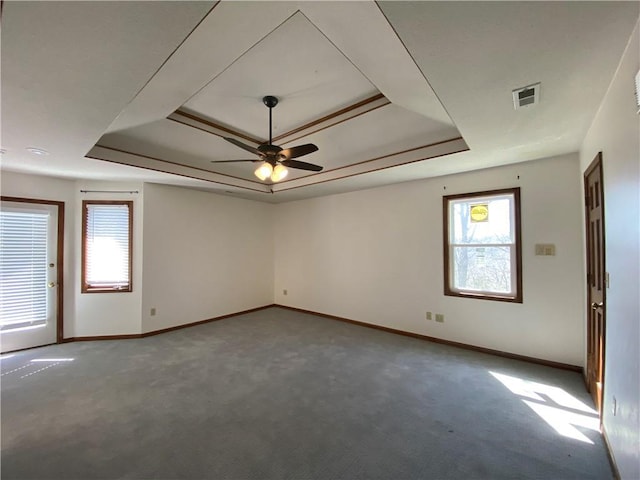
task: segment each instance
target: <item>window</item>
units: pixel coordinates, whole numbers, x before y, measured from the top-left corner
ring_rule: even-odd
[[[105,292],[132,292],[131,280],[132,250],[132,219],[133,201],[83,201],[82,272],[82,293]]]
[[[522,303],[521,249],[520,230],[520,188],[509,189],[450,196],[443,197],[444,227],[444,295],[514,302]]]

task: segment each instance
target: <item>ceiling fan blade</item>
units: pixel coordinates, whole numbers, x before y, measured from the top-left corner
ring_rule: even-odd
[[[296,160],[284,160],[280,162],[284,166],[292,168],[311,171],[315,171],[317,172],[322,171],[323,167],[318,165],[313,164]]]
[[[224,139],[225,140],[247,151],[255,154],[260,156],[262,155],[260,151],[258,149],[251,146],[245,144],[233,138],[227,137],[223,137]]]
[[[317,146],[313,144],[305,144],[297,146],[287,149],[283,150],[278,153],[283,156],[288,160],[293,158],[297,158],[314,152],[318,150]]]
[[[257,162],[261,160],[259,159],[240,159],[236,160],[212,160],[211,163],[226,163],[245,162]]]

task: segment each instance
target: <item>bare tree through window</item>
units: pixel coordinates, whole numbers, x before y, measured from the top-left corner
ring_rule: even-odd
[[[444,196],[445,229],[445,294],[450,295],[474,296],[504,300],[519,301],[521,280],[519,276],[520,255],[519,238],[519,189],[511,189],[502,191],[485,192],[478,194]],[[471,214],[474,207],[483,214],[479,215]]]

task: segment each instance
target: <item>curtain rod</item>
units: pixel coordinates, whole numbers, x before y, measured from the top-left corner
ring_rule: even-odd
[[[116,193],[123,194],[121,193],[137,194],[140,192],[136,190],[80,190],[81,193]]]

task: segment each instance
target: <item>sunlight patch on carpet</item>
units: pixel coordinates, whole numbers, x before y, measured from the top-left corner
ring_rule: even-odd
[[[560,435],[594,445],[594,442],[575,427],[579,427],[599,432],[599,419],[596,411],[561,388],[553,386],[530,381],[515,377],[490,371],[489,373],[506,387],[514,394],[520,397],[522,401],[555,430]]]

